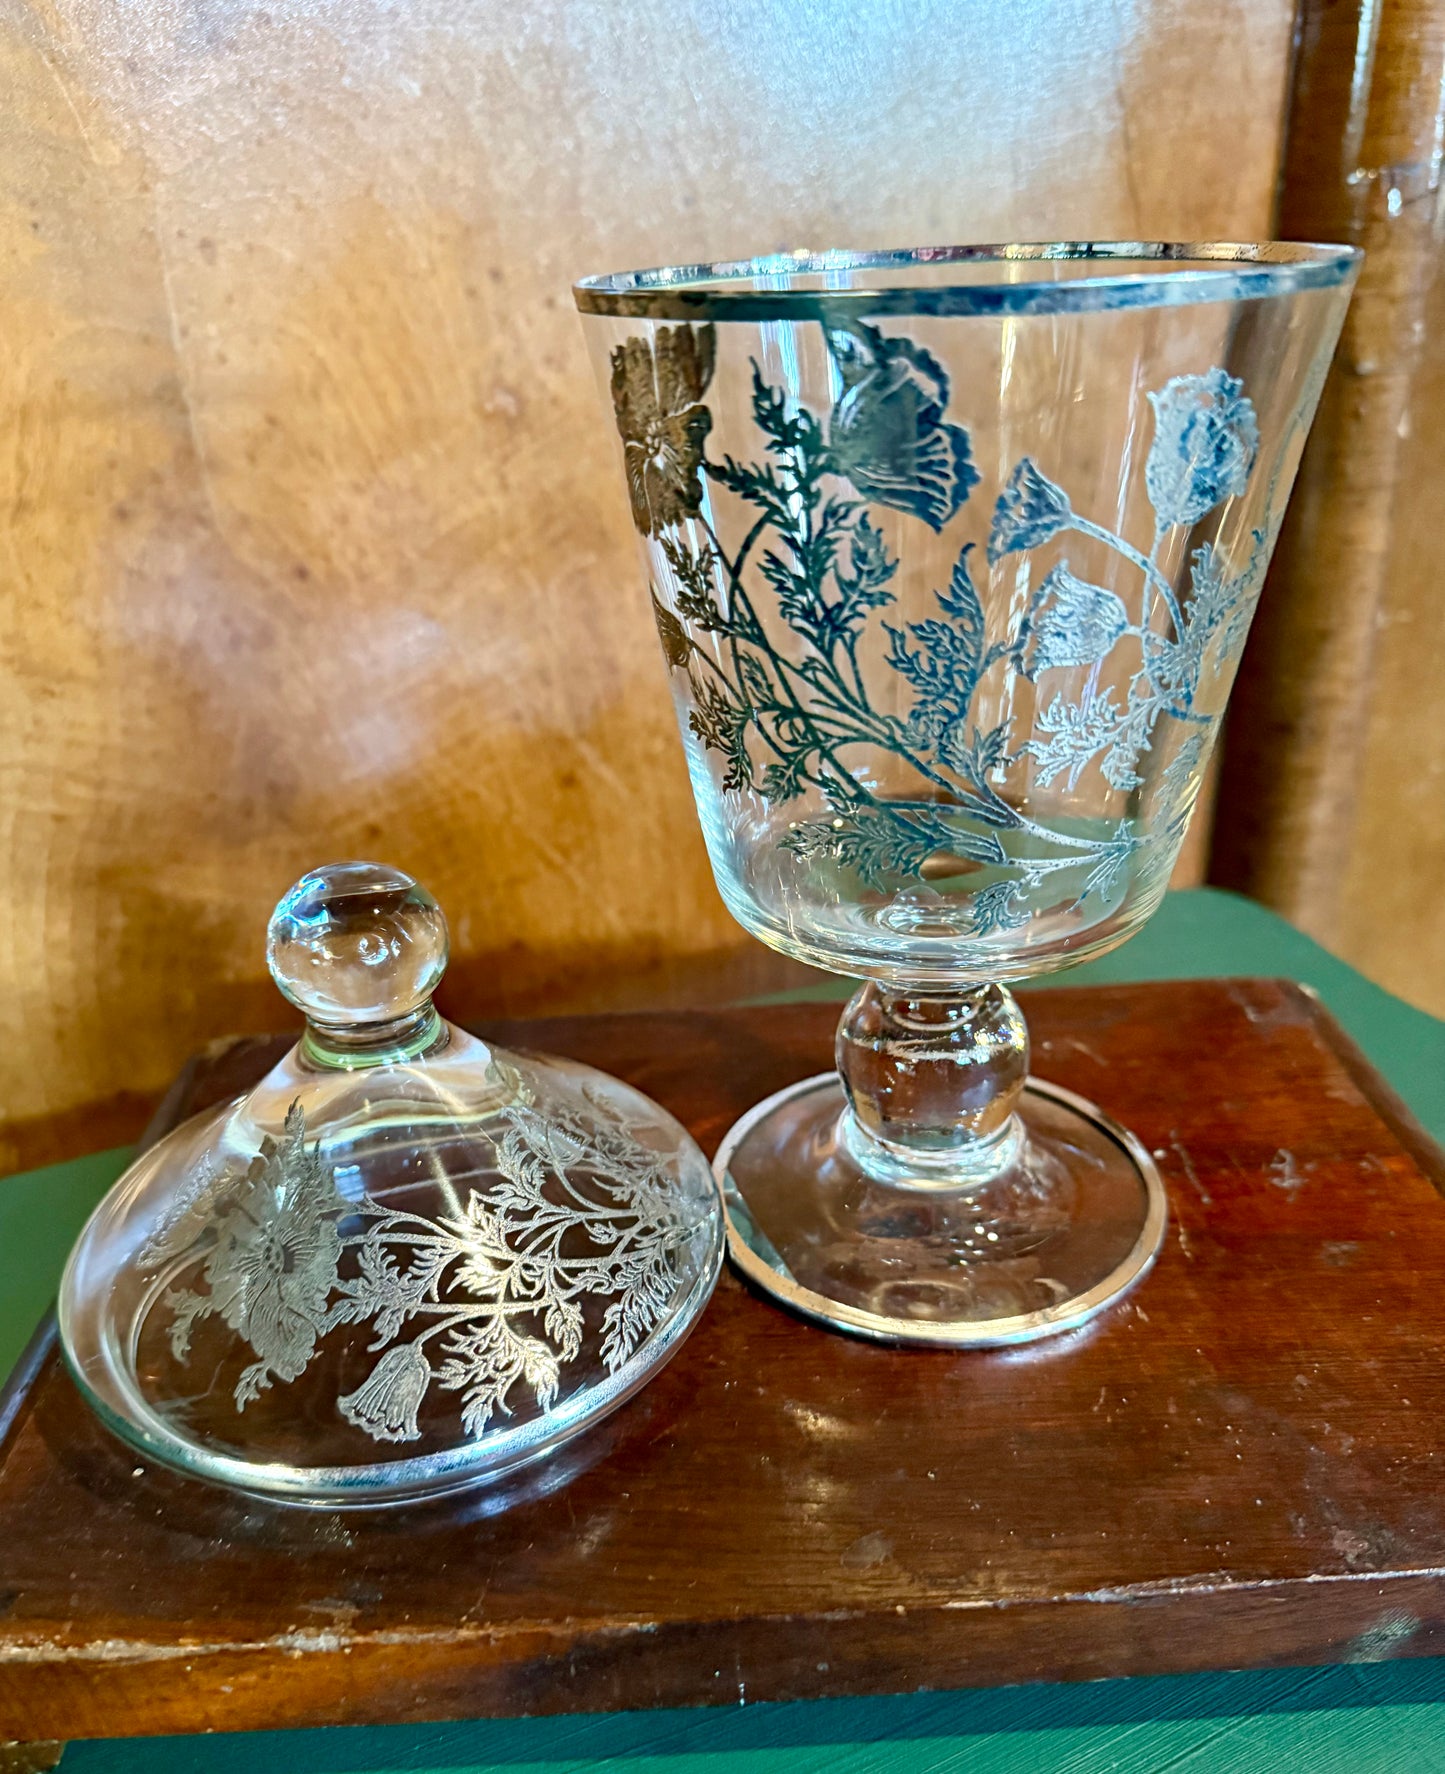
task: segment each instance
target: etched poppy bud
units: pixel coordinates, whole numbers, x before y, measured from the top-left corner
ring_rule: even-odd
[[[1148,395],[1155,416],[1156,436],[1146,464],[1146,488],[1160,528],[1194,523],[1226,498],[1243,493],[1260,447],[1258,425],[1252,402],[1242,393],[1242,382],[1217,366],[1205,374],[1173,377],[1162,390]]]

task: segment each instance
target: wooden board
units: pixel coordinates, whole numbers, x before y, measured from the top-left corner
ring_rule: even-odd
[[[661,1377],[572,1459],[510,1492],[373,1515],[300,1512],[233,1497],[141,1465],[91,1420],[51,1352],[40,1351],[0,1444],[0,1736],[54,1738],[649,1707],[1423,1654],[1445,1646],[1445,1385],[1435,1300],[1445,1263],[1445,1163],[1310,996],[1275,981],[1090,988],[1031,996],[1037,1072],[1100,1101],[1155,1149],[1170,1188],[1172,1223],[1159,1264],[1130,1300],[1066,1340],[987,1355],[878,1349],[803,1325],[726,1275],[698,1331]],[[576,1019],[494,1029],[611,1068],[669,1105],[711,1150],[734,1117],[763,1094],[827,1064],[836,1006]],[[251,1040],[192,1065],[168,1106],[172,1118],[237,1089],[279,1051]]]

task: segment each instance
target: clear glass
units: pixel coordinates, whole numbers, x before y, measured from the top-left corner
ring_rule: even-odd
[[[309,1017],[305,1036],[248,1095],[189,1121],[145,1153],[108,1194],[80,1237],[62,1282],[59,1328],[72,1371],[104,1419],[135,1446],[185,1472],[289,1500],[332,1504],[396,1501],[502,1475],[567,1443],[620,1405],[672,1354],[705,1306],[722,1260],[722,1203],[705,1159],[683,1128],[636,1090],[576,1062],[504,1052],[441,1020],[429,998],[446,965],[447,928],[436,902],[406,874],[356,862],[310,873],[275,908],[267,950],[278,988]]]
[[[822,1093],[785,1154],[769,1145],[765,1165],[807,1195],[826,1156],[892,1191],[969,1189],[1020,1167],[1054,1171],[1043,1127],[1030,1137],[1026,1029],[1005,985],[1099,956],[1137,931],[1161,899],[1199,791],[1357,268],[1343,247],[1120,244],[814,254],[587,279],[576,293],[623,453],[625,480],[704,834],[723,899],[751,934],[804,962],[868,980],[839,1029],[841,1083]],[[939,1310],[880,1314],[879,1332],[907,1336],[914,1315],[940,1340]],[[747,1194],[748,1149],[729,1146],[732,1201]],[[1152,1224],[1158,1180],[1140,1170],[1136,1220]],[[789,1254],[754,1212],[751,1251],[761,1235],[785,1270]]]

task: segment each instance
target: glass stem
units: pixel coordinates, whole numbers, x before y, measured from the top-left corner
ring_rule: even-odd
[[[839,1134],[848,1153],[872,1180],[897,1187],[931,1190],[974,1187],[997,1176],[1017,1159],[1024,1136],[1016,1108],[1028,1074],[1029,1042],[1025,1020],[1012,994],[1000,984],[979,985],[951,995],[925,994],[867,982],[854,994],[841,1017],[836,1040],[837,1064],[847,1099]]]

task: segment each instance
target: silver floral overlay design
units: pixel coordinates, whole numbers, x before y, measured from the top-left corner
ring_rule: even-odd
[[[344,1324],[368,1323],[376,1363],[361,1384],[336,1400],[343,1417],[377,1441],[415,1441],[423,1402],[432,1386],[459,1393],[463,1429],[475,1437],[528,1394],[540,1412],[549,1410],[583,1345],[587,1300],[600,1303],[597,1351],[608,1374],[617,1372],[664,1316],[674,1298],[705,1209],[678,1192],[653,1153],[619,1122],[602,1125],[513,1105],[495,1149],[496,1176],[473,1188],[458,1215],[433,1219],[340,1190],[316,1143],[307,1144],[304,1111],[293,1103],[280,1141],[268,1137],[248,1168],[203,1169],[142,1252],[143,1267],[201,1271],[192,1285],[166,1290],[171,1348],[179,1361],[188,1358],[195,1324],[217,1315],[255,1355],[233,1387],[238,1411],[274,1383],[296,1380],[329,1334]]]
[[[638,428],[641,402],[618,389],[686,387],[688,451],[658,457],[652,480],[632,479],[634,518],[654,557],[653,614],[670,669],[687,674],[691,739],[722,758],[721,791],[783,807],[808,795],[825,802],[825,816],[793,819],[780,843],[804,861],[825,860],[884,892],[923,878],[924,865],[941,857],[989,870],[968,902],[969,931],[981,938],[1028,922],[1027,892],[1060,875],[1078,908],[1111,895],[1135,863],[1166,868],[1186,824],[1216,720],[1195,706],[1203,685],[1236,663],[1281,520],[1273,485],[1239,571],[1209,543],[1192,551],[1188,592],[1178,592],[1159,564],[1164,539],[1246,491],[1260,447],[1256,412],[1240,381],[1220,368],[1176,377],[1149,396],[1154,430],[1144,480],[1156,523],[1148,552],[1080,512],[1033,457],[1019,459],[994,503],[985,552],[991,566],[1072,533],[1105,545],[1143,584],[1139,621],[1114,591],[1087,581],[1058,559],[1001,634],[991,634],[965,542],[930,619],[895,626],[884,620],[898,566],[869,510],[885,506],[942,531],[980,482],[966,429],[946,418],[951,394],[943,365],[921,345],[858,320],[824,329],[842,393],[821,418],[753,369],[752,413],[764,450],[752,463],[704,455],[713,422],[702,400],[716,356],[713,326],[663,328],[616,348],[613,392],[625,444]],[[1033,821],[995,786],[1009,767],[1029,758],[1037,785],[1073,787],[1093,764],[1114,792],[1144,790],[1141,759],[1168,730],[1170,751],[1142,806],[1091,834]],[[979,692],[992,673],[1038,683],[1069,668],[1084,668],[1080,694],[1044,694],[1028,738],[978,718]],[[887,663],[912,689],[912,707],[902,715],[876,704],[859,658],[860,642],[876,617],[887,637]],[[730,554],[713,525],[703,487],[709,481],[750,509],[745,540]],[[904,795],[875,792],[868,752],[904,761],[917,787]],[[1123,690],[1110,684],[1110,657],[1122,646],[1134,649]],[[657,396],[659,424],[681,402]],[[1146,847],[1143,815],[1161,840]]]

